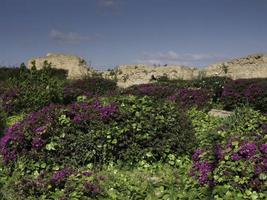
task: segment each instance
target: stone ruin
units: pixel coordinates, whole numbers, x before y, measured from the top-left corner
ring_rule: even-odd
[[[255,54],[243,58],[235,59],[225,62],[210,65],[204,68],[187,67],[179,65],[171,65],[158,67],[140,64],[136,65],[122,65],[112,70],[102,72],[102,77],[110,79],[116,79],[119,87],[128,87],[132,85],[150,83],[152,79],[156,79],[160,77],[165,76],[171,79],[180,79],[189,80],[200,77],[221,76],[225,76],[234,79],[263,78],[267,78],[267,55],[261,54]],[[31,66],[31,62],[35,60],[37,69],[42,69],[44,61],[52,64],[52,67],[68,70],[68,78],[74,79],[81,78],[97,72],[87,65],[85,60],[77,56],[62,54],[47,54],[47,56],[30,59],[27,66]]]
[[[46,56],[42,57],[33,58],[28,61],[28,65],[29,69],[32,65],[32,62],[35,61],[35,64],[37,69],[41,69],[43,67],[45,60],[49,63],[51,63],[51,67],[59,69],[63,69],[68,71],[68,78],[73,79],[78,79],[84,77],[82,76],[87,76],[93,73],[93,69],[89,66],[83,58],[77,56],[64,54],[56,54],[48,53]]]
[[[261,78],[267,78],[267,55],[261,54],[255,54],[243,58],[235,59],[226,62],[214,64],[208,66],[203,68],[198,68],[181,66],[177,65],[171,65],[159,67],[150,66],[146,65],[122,65],[112,71],[103,73],[106,78],[112,78],[116,77],[118,86],[123,87],[128,87],[132,85],[138,84],[142,84],[151,82],[151,77],[156,78],[164,76],[168,77],[170,79],[180,79],[189,80],[202,77],[221,76],[228,77],[235,80],[238,79]]]

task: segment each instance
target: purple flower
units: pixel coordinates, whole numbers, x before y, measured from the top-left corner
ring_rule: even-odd
[[[39,134],[44,132],[45,131],[45,127],[43,126],[37,128],[36,127],[35,132]]]
[[[84,183],[84,188],[93,194],[97,194],[100,193],[100,188],[92,183],[93,182],[87,181]]]
[[[240,150],[239,151],[239,155],[240,155],[245,158],[250,158],[255,155],[257,149],[257,145],[253,143],[245,142],[247,143],[245,143],[242,145]]]
[[[81,173],[85,176],[91,176],[93,173],[89,171],[88,171]]]
[[[260,147],[260,151],[265,154],[267,154],[267,144],[262,144]]]
[[[261,174],[263,171],[263,167],[260,165],[259,165],[255,166],[254,174],[255,173],[257,175]]]
[[[111,104],[106,106],[100,105],[102,104],[98,101],[95,101],[93,104],[93,108],[94,108],[101,113],[100,114],[100,115],[102,119],[106,119],[110,117],[115,113],[117,112],[117,106],[115,104]]]
[[[63,180],[64,182],[64,179],[70,175],[71,175],[72,171],[70,168],[65,168],[61,170],[56,172],[52,175],[51,182],[56,185],[62,182]]]
[[[193,167],[195,168],[195,169],[199,174],[198,178],[199,182],[201,185],[208,184],[210,182],[209,175],[213,170],[214,168],[213,164],[207,161],[202,162],[196,161],[198,162],[195,162]],[[192,173],[190,174],[194,174],[196,173]]]
[[[0,152],[2,155],[5,162],[6,163],[12,160],[15,160],[17,156],[17,146],[21,144],[24,138],[24,134],[25,133],[21,132],[22,126],[23,125],[19,122],[10,127],[5,131],[5,135],[1,138],[0,143]]]
[[[201,149],[197,149],[194,153],[192,157],[192,159],[196,161],[197,160],[198,160],[200,155],[204,153],[205,152]]]
[[[175,95],[172,95],[167,98],[169,101],[175,102],[177,98]]]
[[[183,89],[178,89],[175,94],[178,101],[182,106],[189,107],[193,106],[202,107],[206,105],[208,105],[207,104],[211,98],[211,94],[210,91],[203,89],[181,88]]]
[[[32,146],[34,149],[38,149],[42,147],[44,144],[44,140],[38,137],[37,138],[33,138],[32,142]]]
[[[238,155],[238,153],[234,153],[231,157],[233,161],[237,161],[241,159],[241,157],[242,156]]]

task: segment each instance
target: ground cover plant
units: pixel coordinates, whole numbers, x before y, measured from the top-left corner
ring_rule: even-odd
[[[222,77],[199,78],[191,81],[160,79],[156,83],[139,85],[124,89],[117,89],[115,81],[103,79],[99,76],[87,77],[81,80],[68,80],[59,72],[54,72],[46,62],[44,70],[27,69],[22,65],[20,69],[0,69],[4,71],[0,87],[0,199],[6,200],[23,199],[85,200],[90,199],[145,199],[149,200],[160,199],[206,200],[215,199],[219,200],[254,199],[263,200],[267,198],[267,119],[265,107],[266,93],[265,95],[266,79],[240,80],[232,80]],[[232,115],[226,118],[213,117],[208,114],[208,110],[219,107],[233,111]]]

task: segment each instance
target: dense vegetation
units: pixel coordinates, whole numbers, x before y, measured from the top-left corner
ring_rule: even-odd
[[[35,200],[44,199],[76,200],[83,199],[145,199],[149,200],[160,199],[193,199],[206,200],[267,199],[267,132],[266,99],[267,79],[239,80],[234,81],[224,77],[202,78],[190,81],[180,80],[168,80],[165,76],[155,83],[135,86],[125,89],[118,89],[114,81],[104,79],[99,76],[87,77],[81,80],[67,80],[65,71],[52,69],[48,63],[44,63],[44,70],[26,69],[24,65],[19,68],[0,68],[0,199],[6,200],[23,199]],[[228,118],[211,117],[207,112],[212,108],[225,109],[234,112]]]

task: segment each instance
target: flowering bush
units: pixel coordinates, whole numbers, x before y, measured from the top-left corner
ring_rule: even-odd
[[[105,163],[109,161],[124,160],[130,161],[151,160],[158,160],[166,158],[169,154],[173,154],[177,156],[191,151],[194,145],[194,133],[191,127],[191,123],[186,118],[186,116],[171,103],[158,103],[146,97],[142,98],[128,97],[119,98],[113,102],[102,102],[98,100],[94,100],[89,103],[85,102],[75,103],[65,106],[51,105],[29,115],[21,121],[8,128],[0,142],[0,150],[5,162],[15,161],[19,155],[40,160],[45,160],[52,163],[61,165],[65,163],[76,166],[87,164],[91,162],[98,163]]]
[[[71,81],[64,86],[64,91],[63,93],[64,97],[64,101],[65,103],[69,103],[75,101],[77,97],[82,95],[90,97],[90,96],[95,95],[97,95],[116,94],[117,89],[116,82],[111,80],[106,79],[99,77],[89,77],[84,79]]]
[[[256,195],[260,198],[264,196],[266,191],[267,170],[266,159],[266,147],[267,142],[266,137],[267,117],[259,114],[259,113],[250,109],[244,108],[236,111],[236,113],[228,119],[224,123],[213,137],[213,145],[204,147],[196,150],[192,157],[193,163],[191,174],[194,177],[198,179],[200,185],[208,185],[213,190],[214,196],[221,196],[223,192],[221,191],[227,191],[226,186],[230,186],[234,191],[238,191],[237,194],[252,191],[251,194]],[[256,190],[256,194],[252,192]]]
[[[247,104],[258,110],[262,112],[267,112],[266,102],[267,100],[267,80],[265,79],[246,79],[242,80],[241,78],[241,80],[237,80],[228,82],[225,86],[222,95],[222,99],[221,99],[225,107],[225,109],[233,109],[238,106],[242,105]]]
[[[208,106],[210,106],[211,100],[212,95],[210,91],[203,89],[196,89],[184,88],[180,88],[182,89],[177,89],[172,95],[167,98],[172,101],[177,103],[183,107],[192,107],[194,106],[198,108],[204,108]]]
[[[64,144],[64,131],[62,131],[62,126],[77,124],[81,128],[89,128],[87,123],[91,120],[99,121],[101,120],[105,120],[116,111],[112,105],[104,106],[99,105],[96,107],[88,103],[75,103],[66,107],[55,105],[51,105],[42,109],[39,111],[29,114],[26,118],[10,127],[6,131],[0,142],[0,150],[4,160],[7,163],[15,160],[18,156],[26,155],[24,156],[46,160],[52,159],[51,162],[55,162],[55,159],[60,161],[65,154],[61,154],[58,158],[53,156],[55,154],[54,150]],[[67,115],[67,119],[62,117]],[[58,154],[62,153],[60,150]]]
[[[175,86],[164,85],[160,84],[140,84],[142,85],[138,85],[132,86],[128,88],[123,91],[124,94],[129,94],[139,96],[148,96],[152,98],[159,99],[164,99],[169,96],[172,95],[176,88]]]
[[[16,159],[19,154],[25,154],[26,148],[28,152],[28,156],[32,156],[31,152],[34,154],[36,150],[42,148],[46,141],[53,133],[52,131],[55,126],[55,124],[59,115],[59,106],[54,105],[50,105],[37,112],[32,113],[22,120],[16,123],[7,129],[6,130],[4,135],[0,141],[0,151],[2,155],[5,162],[7,163]]]
[[[223,90],[224,86],[230,79],[226,77],[212,76],[214,77],[206,77],[198,78],[191,80],[180,80],[182,79],[175,80],[171,80],[164,78],[165,79],[161,78],[158,81],[158,82],[167,86],[168,85],[169,86],[181,88],[192,88],[205,89],[211,92],[212,96],[212,100],[216,103],[221,97]]]
[[[138,85],[130,87],[123,91],[124,94],[129,94],[139,96],[148,96],[155,99],[160,100],[165,100],[167,99],[177,103],[179,105],[183,107],[190,107],[195,106],[199,108],[202,108],[209,105],[211,103],[212,93],[208,90],[204,89],[182,88],[176,88],[178,87],[173,85],[157,84],[140,84],[142,85]]]
[[[24,198],[33,197],[37,199],[53,199],[96,198],[105,195],[110,199],[114,194],[110,191],[105,190],[108,184],[103,188],[100,184],[102,178],[93,178],[90,173],[84,173],[79,169],[92,165],[100,167],[109,163],[126,163],[133,166],[140,165],[144,166],[159,161],[165,161],[175,166],[180,155],[191,153],[194,147],[195,141],[193,128],[185,113],[174,104],[170,102],[159,102],[147,97],[121,96],[123,97],[95,98],[66,105],[51,105],[30,114],[6,129],[5,133],[0,142],[0,148],[1,156],[4,162],[3,168],[0,168],[5,176],[0,179],[0,195],[12,195],[16,199],[18,195]],[[134,191],[130,196],[135,196]]]

